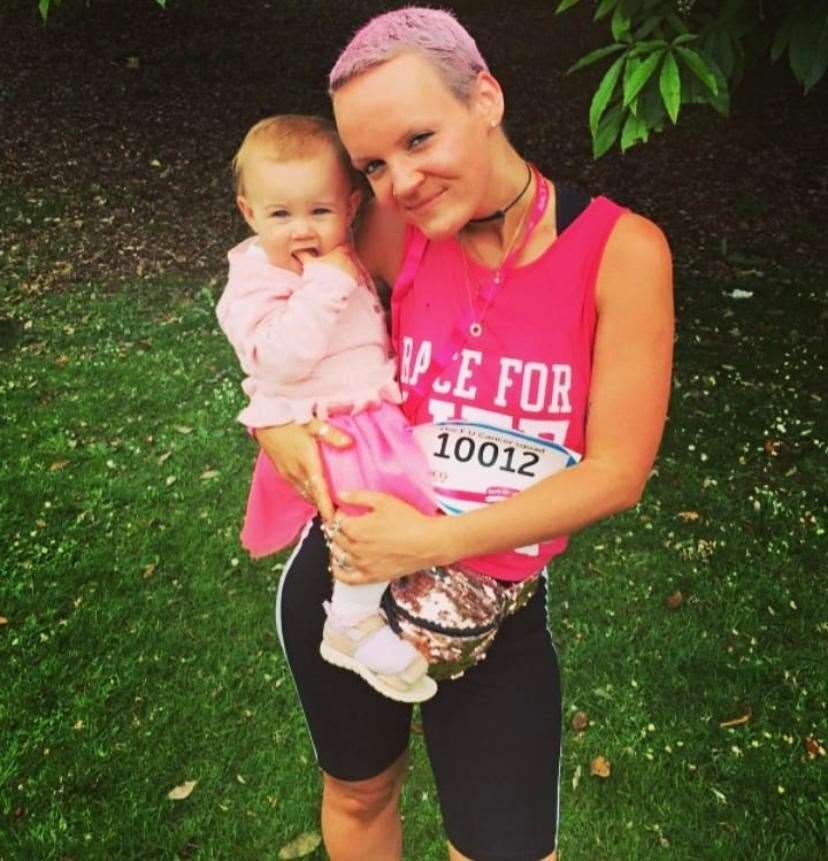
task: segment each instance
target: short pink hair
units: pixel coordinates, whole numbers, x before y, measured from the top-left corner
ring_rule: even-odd
[[[453,94],[465,104],[469,101],[473,85],[480,71],[488,71],[488,67],[474,40],[451,13],[443,10],[420,7],[406,7],[382,14],[372,19],[357,32],[339,56],[329,75],[329,90],[331,95],[346,83],[371,68],[406,52],[417,53],[430,63]]]

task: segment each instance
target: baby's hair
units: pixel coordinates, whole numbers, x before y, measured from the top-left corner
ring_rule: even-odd
[[[232,167],[237,195],[244,195],[244,171],[253,153],[263,153],[268,157],[278,161],[287,161],[315,156],[326,146],[332,147],[351,186],[356,184],[356,173],[331,121],[321,117],[309,115],[284,114],[268,117],[259,121],[248,131],[232,162]]]
[[[480,71],[488,71],[488,67],[472,37],[449,11],[420,7],[406,7],[382,14],[372,19],[357,32],[339,56],[329,75],[329,91],[331,96],[342,86],[368,69],[407,52],[417,53],[429,62],[458,100],[468,104],[474,83]]]

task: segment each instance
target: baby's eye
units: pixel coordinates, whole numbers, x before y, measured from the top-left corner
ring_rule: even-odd
[[[433,133],[431,132],[423,132],[411,136],[409,140],[409,150],[417,147],[431,137]]]
[[[289,211],[282,209],[271,211],[270,215],[271,217],[283,219],[289,216]]]
[[[324,215],[329,213],[332,211],[328,208],[324,207],[318,207],[313,210],[313,215]]]

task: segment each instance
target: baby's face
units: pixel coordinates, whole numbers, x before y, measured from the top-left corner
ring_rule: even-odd
[[[265,155],[253,157],[244,172],[245,194],[238,198],[239,207],[251,228],[256,232],[271,264],[300,273],[302,267],[296,257],[297,252],[309,251],[318,257],[347,241],[348,230],[359,199],[359,193],[353,190],[333,150],[326,148],[306,158],[287,161],[278,161]]]

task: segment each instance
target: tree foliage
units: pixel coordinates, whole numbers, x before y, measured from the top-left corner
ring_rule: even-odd
[[[768,60],[774,63],[786,55],[791,71],[807,95],[824,76],[828,67],[828,0],[594,0],[594,21],[608,23],[612,42],[586,54],[567,71],[574,72],[604,60],[611,60],[593,96],[588,115],[595,159],[600,158],[617,143],[623,152],[679,120],[682,104],[706,104],[725,116],[729,115],[731,94],[751,64]],[[61,4],[62,0],[35,0],[45,22],[50,11]],[[557,15],[570,9],[583,0],[558,0]],[[168,0],[154,0],[163,9]]]
[[[569,69],[569,73],[613,57],[594,94],[588,115],[595,159],[602,157],[619,139],[622,152],[639,142],[646,142],[652,132],[662,131],[668,121],[677,124],[682,104],[705,103],[727,117],[732,93],[749,65],[769,58],[772,63],[787,55],[791,70],[807,95],[822,78],[828,66],[828,3],[824,0],[680,0],[595,0],[594,21],[608,21],[613,41],[582,57]],[[559,15],[582,0],[560,0],[556,10]]]
[[[38,9],[45,23],[46,19],[47,20],[50,10],[61,5],[61,0],[36,0]],[[160,7],[165,8],[167,0],[154,0]]]

